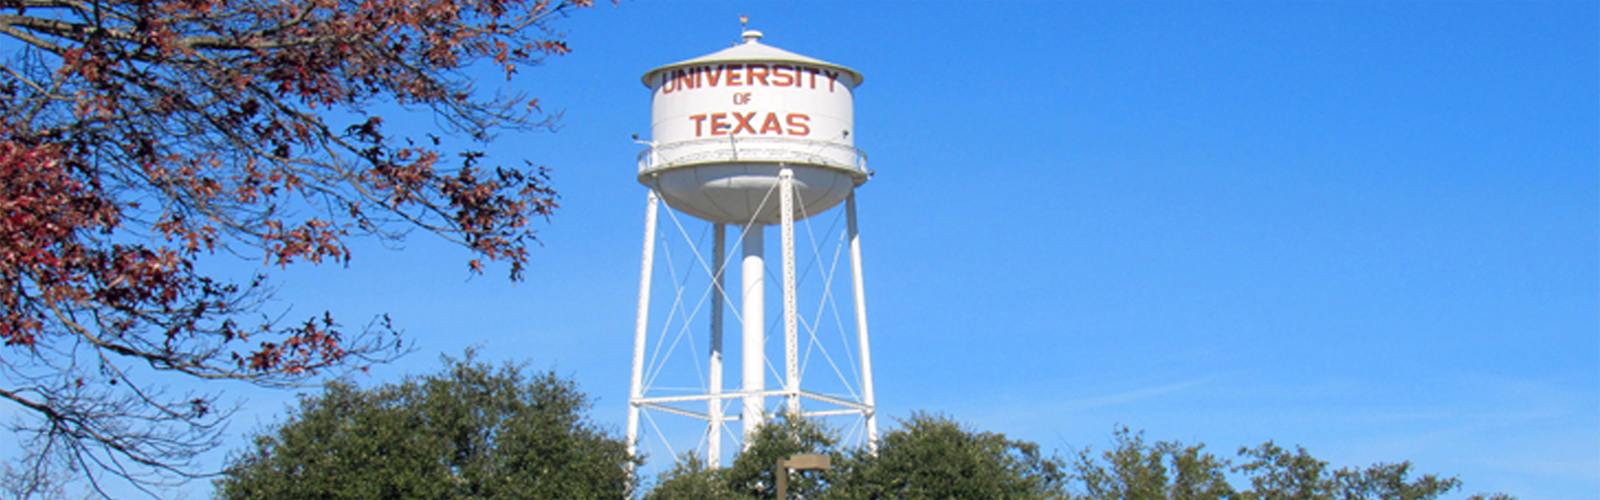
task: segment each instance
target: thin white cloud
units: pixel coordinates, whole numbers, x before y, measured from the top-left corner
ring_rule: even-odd
[[[1054,427],[1059,426],[1062,417],[1091,410],[1127,405],[1181,393],[1214,382],[1223,377],[1214,375],[1181,381],[1132,389],[1114,393],[1084,398],[1064,400],[1054,400],[1049,397],[1035,398],[1013,404],[989,405],[974,412],[978,420],[1001,430],[1015,431],[1019,428],[1034,427],[1044,424]]]
[[[1051,414],[1084,410],[1114,406],[1150,399],[1169,394],[1175,393],[1212,382],[1218,377],[1212,376],[1152,387],[1131,390],[1113,394],[1078,400],[1061,402],[1050,406],[1045,412]]]

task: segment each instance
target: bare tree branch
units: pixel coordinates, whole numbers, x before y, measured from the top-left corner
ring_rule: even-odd
[[[590,3],[525,0],[234,0],[0,0],[0,34],[20,43],[0,64],[0,352],[0,400],[15,403],[25,416],[9,424],[24,443],[24,456],[5,466],[0,488],[21,495],[55,495],[60,481],[78,477],[105,497],[105,480],[119,478],[146,492],[208,473],[195,469],[194,456],[213,447],[230,411],[212,394],[173,394],[163,390],[165,377],[291,388],[327,372],[358,369],[406,352],[398,331],[384,317],[352,330],[326,313],[297,319],[262,307],[275,289],[263,275],[237,283],[197,272],[197,262],[220,255],[276,266],[349,262],[351,238],[395,243],[415,230],[461,244],[472,254],[468,268],[481,273],[483,261],[505,262],[511,278],[520,280],[537,222],[558,207],[543,168],[490,166],[476,148],[500,131],[550,128],[556,116],[541,113],[525,95],[480,92],[465,75],[476,63],[491,63],[507,75],[569,50],[546,22]],[[431,112],[449,140],[391,136],[372,109],[396,105]],[[347,124],[328,117],[332,108],[365,114]]]

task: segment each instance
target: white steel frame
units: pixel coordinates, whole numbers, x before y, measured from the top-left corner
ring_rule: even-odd
[[[720,467],[723,456],[723,423],[741,420],[744,443],[767,418],[768,399],[779,398],[784,411],[808,417],[855,415],[861,419],[861,438],[871,450],[876,448],[877,430],[859,234],[854,192],[845,199],[846,232],[852,287],[859,379],[848,395],[828,394],[805,389],[802,383],[799,305],[795,253],[795,190],[792,170],[781,167],[775,188],[781,213],[780,231],[783,355],[783,388],[769,391],[764,383],[768,361],[765,354],[765,277],[764,226],[753,221],[741,226],[741,304],[737,316],[741,324],[741,389],[733,392],[723,391],[723,304],[727,299],[724,287],[726,263],[726,225],[713,223],[712,263],[699,266],[710,273],[710,337],[705,388],[686,394],[655,395],[647,382],[651,297],[661,200],[653,187],[648,194],[626,435],[629,455],[637,456],[642,421],[656,428],[646,411],[654,411],[706,421],[701,439],[706,467]],[[725,402],[737,399],[741,406],[737,415],[725,414]],[[818,408],[803,408],[802,400],[817,402]],[[704,400],[704,413],[689,406]],[[658,359],[664,346],[659,340],[654,346]],[[831,294],[831,287],[825,285],[823,294]]]

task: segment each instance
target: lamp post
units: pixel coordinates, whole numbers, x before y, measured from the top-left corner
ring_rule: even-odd
[[[787,500],[787,476],[790,469],[797,471],[810,470],[832,470],[830,456],[823,454],[798,454],[779,459],[774,470],[776,500]]]

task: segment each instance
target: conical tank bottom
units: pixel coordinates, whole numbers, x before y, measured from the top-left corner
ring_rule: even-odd
[[[728,162],[674,168],[653,172],[641,180],[655,188],[666,203],[675,209],[700,219],[718,223],[741,225],[753,222],[764,225],[780,224],[779,171],[783,168],[791,168],[795,190],[794,219],[800,220],[831,209],[846,199],[856,184],[866,179],[857,173],[834,168],[811,165],[785,165],[767,162]]]

